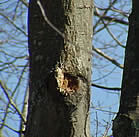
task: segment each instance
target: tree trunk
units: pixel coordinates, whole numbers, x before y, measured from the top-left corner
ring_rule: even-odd
[[[29,11],[29,24],[28,28],[29,42],[29,57],[30,63],[29,88],[30,86],[29,95],[29,104],[27,125],[25,133],[25,137],[90,137],[89,124],[90,123],[89,118],[90,93],[91,71],[92,64],[91,63],[91,54],[90,54],[92,47],[92,14],[93,2],[89,0],[41,0],[41,3],[47,17],[52,24],[64,35],[63,37],[49,25],[42,14],[40,7],[35,0],[30,0]]]
[[[132,3],[132,12],[129,17],[129,28],[128,37],[125,55],[125,61],[124,68],[122,85],[121,96],[120,106],[119,111],[113,123],[113,133],[114,137],[139,137],[139,1],[137,0],[133,0]]]

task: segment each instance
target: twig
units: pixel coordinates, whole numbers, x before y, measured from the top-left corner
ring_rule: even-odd
[[[24,104],[22,109],[22,113],[24,118],[27,119],[28,103],[29,93],[29,87],[27,86],[24,97]],[[24,137],[24,135],[22,134],[25,130],[26,126],[24,122],[21,120],[20,127],[20,132],[21,130],[19,137]]]
[[[97,108],[93,106],[90,108],[92,108],[96,110],[108,113],[112,114],[110,115],[117,114],[117,112],[114,112],[110,111]]]
[[[40,1],[41,0],[37,0],[37,4],[39,5],[40,9],[45,20],[52,29],[53,29],[61,36],[65,39],[65,38],[64,34],[57,29],[49,20],[46,15],[42,5]]]
[[[125,46],[119,41],[117,39],[112,33],[109,29],[106,23],[105,23],[103,18],[100,18],[103,24],[104,24],[104,28],[106,28],[106,29],[110,35],[116,42],[118,44],[122,47],[125,48]],[[97,11],[96,9],[96,13],[99,14]],[[110,22],[110,21],[109,20],[109,22]]]
[[[16,130],[12,128],[6,124],[4,124],[4,128],[5,127],[19,134],[19,131]],[[0,125],[3,125],[3,123],[0,123]]]
[[[6,87],[2,82],[0,79],[0,86],[5,94],[8,100],[13,107],[17,112],[25,124],[26,122],[23,116],[22,115],[22,114],[19,109],[18,109],[16,105],[12,99],[12,97],[11,99],[7,91]]]
[[[29,6],[28,2],[24,0],[20,0],[26,7],[30,7]]]
[[[19,27],[11,20],[6,16],[4,14],[0,13],[0,15],[4,17],[6,20],[7,18],[7,21],[11,23],[15,28],[21,32],[26,36],[28,36],[24,30],[23,30]]]
[[[97,48],[94,48],[93,46],[93,50],[97,53],[102,56],[106,59],[110,61],[110,62],[114,64],[120,68],[123,69],[123,65],[122,65],[119,63],[114,59],[110,57],[103,52]]]
[[[98,136],[98,128],[99,124],[97,123],[99,123],[98,119],[98,115],[96,111],[96,137]]]
[[[104,15],[106,16],[102,15],[101,15],[96,12],[94,12],[94,15],[99,17],[103,19],[108,21],[112,21],[118,23],[125,25],[129,25],[130,24],[126,21],[116,18],[108,16]]]

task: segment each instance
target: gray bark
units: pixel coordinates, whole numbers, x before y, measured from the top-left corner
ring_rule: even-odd
[[[92,14],[93,2],[86,0],[42,0],[41,2],[47,16],[51,23],[53,23],[56,28],[64,34],[65,40],[51,27],[47,23],[42,15],[40,8],[37,4],[35,0],[30,0],[29,11],[29,24],[28,28],[29,34],[29,56],[30,63],[29,88],[29,106],[27,122],[27,126],[25,134],[25,137],[90,137],[89,120],[90,91],[91,73],[91,56],[90,52],[92,48],[91,46],[92,40]]]
[[[113,123],[113,133],[114,137],[139,137],[139,1],[135,0],[133,0],[132,3],[132,12],[129,17],[129,29],[127,43],[125,55],[125,61],[124,68],[122,85],[121,94],[121,99],[119,111]]]

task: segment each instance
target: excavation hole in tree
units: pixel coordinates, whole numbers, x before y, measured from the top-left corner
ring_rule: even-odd
[[[64,77],[63,82],[61,86],[61,88],[62,88],[68,92],[73,92],[78,90],[79,86],[79,82],[78,78],[67,73],[64,73]]]
[[[58,84],[60,91],[61,92],[65,94],[69,94],[74,92],[78,90],[79,88],[79,81],[78,77],[71,75],[72,74],[62,72],[62,71],[59,67],[57,70],[57,75],[58,73],[57,78]]]

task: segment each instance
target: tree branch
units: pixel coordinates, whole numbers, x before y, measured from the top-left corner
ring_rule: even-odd
[[[122,24],[123,25],[128,25],[130,24],[126,21],[116,18],[104,15],[102,15],[98,14],[95,10],[94,12],[94,15],[99,17],[105,20],[110,21],[111,21]]]
[[[97,48],[94,48],[92,45],[93,49],[92,47],[93,51],[94,51],[109,61],[120,68],[123,69],[123,65],[119,63],[114,59],[110,57],[103,52]]]
[[[16,105],[12,99],[9,95],[7,91],[7,89],[5,85],[3,84],[1,80],[0,81],[0,86],[5,94],[7,98],[10,103],[14,108],[17,112],[25,124],[26,122],[23,116],[22,115],[22,114],[19,109],[18,109]]]
[[[102,86],[92,83],[91,86],[92,86],[103,89],[111,90],[115,90],[120,91],[121,89],[122,88],[114,87],[108,87]]]

